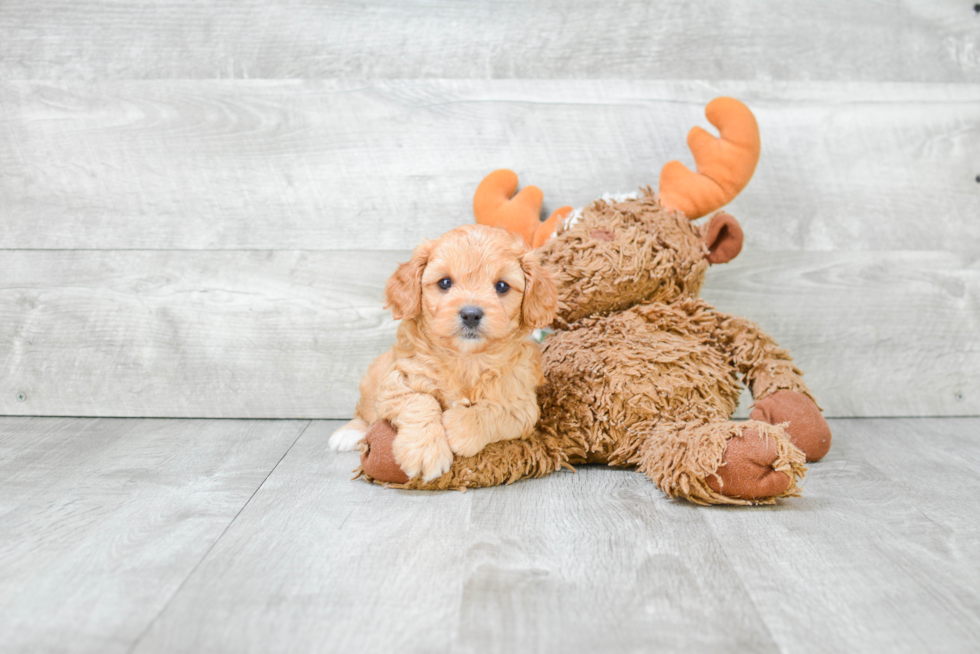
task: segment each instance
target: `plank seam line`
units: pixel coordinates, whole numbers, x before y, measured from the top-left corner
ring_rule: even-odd
[[[216,545],[223,537],[277,468],[288,453],[312,424],[313,420],[308,420],[307,423],[266,476],[232,518],[198,561],[181,582],[166,602],[137,637],[127,651],[128,654],[132,654],[145,637],[162,616],[179,594],[188,581],[207,558]]]

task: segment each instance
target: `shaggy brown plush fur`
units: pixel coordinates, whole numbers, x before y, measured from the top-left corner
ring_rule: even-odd
[[[661,211],[650,189],[646,188],[641,198],[613,203],[597,200],[583,210],[581,218],[570,228],[560,229],[557,236],[544,244],[538,251],[541,263],[552,271],[559,288],[559,317],[555,325],[563,328],[586,316],[603,315],[642,303],[669,302],[683,294],[698,295],[708,264],[704,257],[706,253],[698,228],[680,214]]]
[[[650,477],[665,493],[705,504],[771,503],[778,497],[798,495],[806,459],[783,426],[759,421],[736,423],[728,420],[738,404],[742,376],[758,400],[784,389],[813,398],[788,353],[751,321],[718,312],[697,296],[703,283],[709,251],[704,239],[708,226],[697,227],[682,214],[662,209],[649,188],[639,198],[616,202],[596,201],[584,209],[578,222],[563,228],[539,250],[540,259],[558,282],[559,306],[554,333],[545,340],[543,349],[544,385],[537,390],[541,416],[535,434],[528,439],[493,443],[475,456],[456,460],[448,474],[427,484],[417,479],[396,486],[405,488],[440,489],[495,485],[546,474],[581,463],[602,463],[614,466],[633,466]],[[789,477],[783,489],[771,496],[745,498],[728,496],[717,472],[724,463],[727,443],[747,431],[774,442],[771,468]]]

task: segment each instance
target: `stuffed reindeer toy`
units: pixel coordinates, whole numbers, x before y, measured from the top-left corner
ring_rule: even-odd
[[[758,126],[748,107],[731,98],[717,98],[706,107],[706,117],[720,131],[720,139],[695,126],[687,140],[697,164],[697,174],[673,160],[662,169],[657,195],[648,187],[632,195],[599,199],[578,211],[565,206],[541,223],[542,191],[530,185],[517,194],[518,176],[507,170],[494,171],[479,185],[473,202],[476,222],[520,234],[556,280],[559,297],[557,317],[542,345],[545,382],[536,390],[541,416],[530,437],[492,443],[473,456],[455,459],[449,471],[435,480],[408,479],[391,454],[395,430],[385,421],[372,424],[362,448],[361,473],[369,480],[411,489],[460,489],[509,483],[588,463],[635,469],[647,475],[666,494],[703,504],[760,504],[799,494],[806,461],[817,461],[830,450],[831,430],[788,352],[750,320],[719,312],[698,296],[709,265],[727,263],[741,251],[743,236],[738,222],[730,214],[716,211],[743,190],[754,172],[760,149]],[[756,400],[749,421],[731,421],[741,390],[742,379]],[[692,221],[712,213],[701,226]]]

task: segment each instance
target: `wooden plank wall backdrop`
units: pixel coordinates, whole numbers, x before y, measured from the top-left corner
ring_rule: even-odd
[[[470,194],[485,173],[505,165],[544,189],[548,208],[656,183],[660,166],[673,157],[692,163],[683,139],[712,97],[731,94],[746,101],[758,116],[765,148],[754,181],[729,208],[746,229],[746,247],[737,261],[711,271],[704,295],[721,309],[754,319],[792,351],[829,416],[980,415],[980,19],[971,2],[947,0],[680,3],[639,0],[567,2],[374,2],[174,1],[138,3],[4,0],[0,13],[0,413],[10,415],[339,418],[351,415],[360,373],[392,340],[395,325],[381,307],[383,281],[416,242],[471,220]]]

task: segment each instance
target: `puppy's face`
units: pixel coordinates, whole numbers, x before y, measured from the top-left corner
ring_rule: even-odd
[[[387,305],[391,307],[395,318],[420,320],[428,338],[444,346],[461,351],[476,352],[496,343],[524,335],[532,329],[546,325],[554,318],[557,302],[556,290],[549,274],[539,265],[536,257],[519,238],[502,230],[478,225],[469,225],[454,229],[436,240],[419,245],[410,261],[401,265],[386,286]]]

